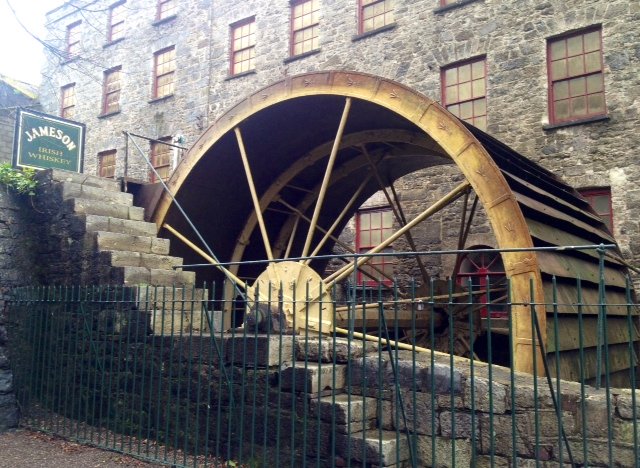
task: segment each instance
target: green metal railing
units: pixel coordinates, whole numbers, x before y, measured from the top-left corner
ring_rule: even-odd
[[[494,466],[563,463],[575,466],[640,466],[637,395],[638,312],[630,282],[614,296],[626,298],[623,304],[612,301],[601,259],[599,284],[586,285],[578,278],[572,285],[576,298],[559,300],[561,278],[545,278],[550,303],[533,300],[536,284],[531,283],[530,307],[534,367],[546,370],[531,377],[510,367],[514,331],[511,314],[495,314],[514,307],[509,282],[494,283],[487,276],[480,295],[474,285],[448,282],[445,294],[432,281],[426,295],[417,296],[418,285],[413,281],[371,288],[331,284],[329,295],[319,302],[307,283],[305,297],[287,298],[288,303],[336,321],[336,310],[347,310],[347,336],[333,331],[322,336],[308,329],[296,335],[278,331],[268,321],[259,326],[220,330],[220,315],[234,313],[245,305],[225,296],[225,283],[196,288],[124,287],[33,287],[16,289],[7,306],[13,371],[23,426],[173,466]],[[282,286],[255,293],[255,306],[277,315],[286,306]],[[560,381],[570,362],[579,367],[577,382]],[[588,304],[582,300],[585,287],[598,288],[598,304]],[[545,309],[548,329],[541,330],[534,311]],[[383,344],[397,339],[409,345],[407,350]],[[576,343],[570,350],[564,338],[569,329]],[[597,309],[595,329],[587,310]],[[362,337],[361,332],[376,336],[372,341]],[[628,339],[612,336],[614,328]],[[628,388],[614,388],[623,380]]]

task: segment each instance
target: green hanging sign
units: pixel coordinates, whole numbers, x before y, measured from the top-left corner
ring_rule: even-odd
[[[25,109],[18,109],[14,140],[13,167],[27,167],[37,169],[55,168],[82,173],[84,150],[85,125],[65,119]]]

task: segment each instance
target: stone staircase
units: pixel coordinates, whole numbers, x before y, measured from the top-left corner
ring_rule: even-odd
[[[63,282],[67,284],[116,285],[134,288],[139,308],[144,308],[151,312],[151,328],[158,333],[171,334],[197,329],[204,330],[209,328],[198,319],[198,324],[190,322],[191,306],[197,307],[196,315],[200,315],[200,302],[207,299],[206,291],[195,287],[195,273],[178,268],[184,263],[182,258],[169,255],[170,240],[157,237],[155,223],[144,221],[144,209],[133,205],[133,195],[122,192],[118,181],[85,174],[53,170],[38,174],[40,181],[40,199],[47,199],[45,214],[50,220],[50,234],[57,238],[59,245],[70,244],[64,253],[67,276]],[[179,302],[181,307],[174,307]]]

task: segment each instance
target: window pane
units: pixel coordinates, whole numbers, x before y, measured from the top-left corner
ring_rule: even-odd
[[[470,102],[465,102],[460,105],[460,113],[459,117],[464,120],[467,120],[471,118],[473,114],[473,103],[469,101]]]
[[[595,51],[600,49],[600,31],[594,31],[584,35],[584,51],[587,52]]]
[[[551,60],[557,60],[565,57],[566,55],[565,49],[566,45],[565,40],[561,40],[551,43],[550,49]]]
[[[453,68],[447,69],[445,72],[445,82],[447,86],[450,86],[458,83],[457,75],[457,68]]]
[[[555,114],[556,120],[565,120],[569,118],[569,100],[562,100],[564,101],[559,101],[555,103]]]
[[[569,88],[571,96],[577,96],[582,95],[586,93],[586,82],[585,78],[577,78],[569,80]]]
[[[454,115],[459,117],[459,111],[460,113],[459,106],[459,105],[455,104],[457,105],[452,105],[447,107],[447,110],[453,114]]]
[[[381,231],[377,230],[373,231],[371,231],[371,245],[375,246],[376,245],[380,244],[382,242]]]
[[[474,80],[473,83],[473,96],[474,98],[484,96],[485,94],[485,80],[483,77],[482,79]]]
[[[468,64],[464,65],[463,65],[458,68],[459,77],[459,81],[462,82],[470,81],[471,79],[471,66]]]
[[[571,116],[583,116],[587,114],[586,97],[584,96],[579,96],[571,99]]]
[[[605,113],[605,102],[603,93],[593,94],[588,96],[588,110],[590,114],[601,113]]]
[[[598,214],[609,214],[609,196],[605,195],[597,195],[592,198],[592,205]]]
[[[475,79],[484,78],[485,74],[485,69],[484,71],[485,63],[483,59],[482,61],[478,61],[473,63],[472,66],[472,77],[475,81]]]
[[[486,117],[484,116],[480,116],[482,117],[477,117],[473,119],[473,125],[480,129],[481,130],[486,131]]]
[[[371,216],[371,229],[379,229],[382,227],[381,224],[381,217],[380,213],[372,213]]]
[[[585,55],[585,73],[589,73],[601,70],[602,69],[601,60],[601,56],[600,51],[596,51]]]
[[[569,57],[582,54],[583,53],[582,40],[582,34],[577,36],[571,37],[567,39],[567,51]]]
[[[603,90],[603,75],[600,73],[587,77],[587,93],[593,93],[598,92]]]
[[[553,91],[555,100],[565,99],[569,97],[569,88],[568,81],[562,81],[553,84]]]
[[[385,211],[383,212],[382,213],[382,223],[383,227],[387,228],[392,227],[393,223],[393,213],[390,211]]]
[[[448,102],[455,102],[459,101],[457,92],[458,90],[457,86],[451,86],[446,88],[445,93],[445,101]]]
[[[482,98],[474,101],[474,109],[473,114],[474,112],[474,116],[481,116],[486,114],[486,99]]]
[[[567,75],[567,64],[566,60],[560,60],[555,62],[552,62],[551,67],[551,76],[552,80],[564,79]]]
[[[572,57],[568,59],[568,72],[569,76],[575,76],[580,75],[584,73],[584,61],[582,55],[576,57]]]
[[[360,244],[361,246],[365,246],[367,247],[371,245],[370,232],[368,231],[361,231],[360,236]]]
[[[466,100],[471,99],[472,95],[471,94],[471,85],[470,81],[465,83],[461,83],[458,88],[459,94],[459,100],[462,101]]]

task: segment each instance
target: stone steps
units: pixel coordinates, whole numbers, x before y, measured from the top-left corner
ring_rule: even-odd
[[[86,198],[69,198],[63,202],[68,213],[104,216],[126,220],[144,221],[144,208],[128,205],[103,203],[98,200],[94,200]]]
[[[62,201],[62,216],[67,218],[84,245],[81,252],[87,252],[84,262],[88,269],[83,277],[85,282],[136,287],[134,300],[138,309],[148,314],[151,328],[155,334],[176,335],[196,331],[209,331],[209,317],[202,315],[202,303],[208,299],[207,291],[195,288],[195,272],[180,270],[184,259],[170,255],[170,240],[157,237],[157,229],[155,224],[144,220],[144,209],[133,205],[133,194],[121,192],[121,182],[90,175],[55,170],[42,175],[50,185],[49,194]]]
[[[156,236],[156,227],[155,223],[128,219],[123,219],[115,217],[88,214],[83,216],[87,232],[108,231],[114,233],[118,233],[139,236]]]

